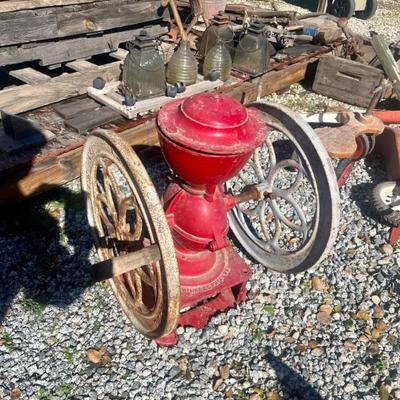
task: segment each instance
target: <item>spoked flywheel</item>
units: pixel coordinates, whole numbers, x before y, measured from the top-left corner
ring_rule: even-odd
[[[174,246],[168,225],[156,191],[146,171],[134,151],[119,136],[112,132],[100,131],[89,136],[84,146],[82,165],[82,186],[86,196],[88,220],[92,229],[99,256],[102,261],[101,266],[106,266],[109,260],[111,265],[115,259],[120,265],[122,259],[124,266],[123,273],[113,274],[110,284],[123,310],[139,332],[150,338],[159,338],[175,329],[179,314],[180,295],[179,278]]]
[[[263,144],[254,152],[252,157],[239,174],[227,183],[227,190],[238,198],[255,188],[261,195],[256,199],[244,200],[231,211],[229,217],[231,230],[238,241],[256,261],[275,271],[289,273],[300,272],[312,267],[322,260],[331,248],[335,239],[339,223],[339,197],[335,174],[328,154],[314,131],[307,123],[285,107],[276,104],[264,103],[255,103],[249,106],[260,110],[269,129],[269,134]]]

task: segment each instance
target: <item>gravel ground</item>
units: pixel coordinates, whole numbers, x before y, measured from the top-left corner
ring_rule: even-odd
[[[88,268],[96,259],[88,229],[78,180],[34,200],[2,216],[0,227],[0,398],[9,399],[251,399],[400,399],[400,379],[398,367],[400,360],[399,311],[400,287],[400,250],[387,245],[389,228],[375,220],[367,202],[373,184],[385,178],[381,160],[359,162],[341,192],[342,212],[340,233],[331,255],[314,271],[292,276],[271,273],[254,263],[248,301],[240,306],[214,317],[205,330],[179,329],[179,345],[170,349],[160,348],[134,331],[121,311],[107,284],[90,285]],[[338,104],[295,85],[283,95],[269,97],[300,111],[319,111]],[[367,31],[372,28],[394,38],[399,27],[394,14],[400,15],[400,7],[397,1],[381,0],[377,17],[371,21],[352,23]],[[153,167],[153,175],[160,175],[161,165]]]

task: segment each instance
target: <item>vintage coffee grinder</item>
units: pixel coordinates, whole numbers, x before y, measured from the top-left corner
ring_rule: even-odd
[[[225,181],[237,174],[266,136],[266,128],[256,110],[246,108],[231,98],[220,94],[202,93],[186,99],[169,103],[159,113],[157,123],[160,144],[164,156],[175,177],[168,186],[163,198],[166,216],[173,237],[178,264],[181,293],[181,309],[190,309],[180,314],[179,324],[201,328],[206,325],[210,316],[244,300],[246,295],[245,285],[251,274],[250,269],[233,249],[227,237],[229,226],[227,213],[235,204],[233,197],[224,193],[222,185]],[[176,334],[172,332],[165,337],[158,339],[158,343],[167,345],[176,343]]]
[[[228,230],[233,233],[244,250],[260,263],[271,269],[282,272],[299,272],[315,265],[326,253],[334,242],[339,219],[335,217],[339,201],[336,182],[332,166],[314,131],[281,106],[259,103],[246,107],[230,97],[217,93],[201,93],[189,97],[172,100],[161,108],[156,120],[156,128],[162,153],[170,169],[168,184],[160,198],[140,159],[127,142],[114,132],[100,131],[92,133],[84,144],[82,164],[82,187],[87,200],[88,221],[93,233],[100,260],[92,269],[93,280],[98,281],[108,279],[122,309],[139,332],[165,346],[174,345],[177,341],[176,329],[178,325],[204,328],[210,317],[246,299],[246,286],[252,271],[233,247],[228,237]],[[288,218],[279,211],[279,198],[295,203],[292,195],[303,178],[314,178],[318,195],[312,219],[307,220],[300,205],[293,205],[301,217],[299,222]],[[300,231],[305,234],[296,250],[292,240],[288,250],[278,247],[289,234],[285,226],[295,230],[297,243]],[[287,143],[289,152],[275,154],[272,139],[279,129],[289,135],[287,141],[279,140],[277,150]],[[250,219],[251,212],[259,217],[273,218],[274,226],[263,220],[261,228],[265,234],[261,237]],[[232,180],[247,178],[240,172],[244,166],[254,169],[244,174],[252,179],[240,189],[229,189]],[[275,182],[282,173],[298,176],[292,186],[285,187]],[[274,208],[271,216],[267,215],[268,203]],[[294,159],[280,159],[286,153]],[[263,158],[267,151],[272,155],[267,159]],[[271,240],[266,236],[271,231]],[[307,190],[312,192],[313,184]]]

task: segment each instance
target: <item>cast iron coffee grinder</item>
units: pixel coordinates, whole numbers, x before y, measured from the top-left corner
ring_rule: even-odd
[[[338,221],[328,217],[337,206],[334,189],[328,185],[325,172],[331,174],[337,191],[333,170],[324,155],[320,158],[314,147],[318,140],[312,130],[305,129],[288,110],[278,106],[257,103],[250,107],[245,107],[231,97],[216,93],[202,93],[171,101],[160,110],[156,122],[159,141],[163,155],[170,168],[169,181],[161,201],[142,163],[130,146],[115,133],[108,131],[95,132],[88,137],[83,150],[82,171],[82,185],[87,201],[88,220],[94,234],[95,242],[101,262],[94,265],[92,270],[94,281],[108,280],[123,310],[139,332],[165,346],[171,346],[177,343],[176,326],[191,326],[198,329],[206,326],[210,317],[243,301],[246,297],[246,285],[251,275],[250,268],[233,248],[227,235],[230,229],[244,248],[253,258],[270,268],[283,272],[291,272],[303,270],[315,264],[325,255],[334,239]],[[264,212],[268,202],[274,205],[280,195],[291,200],[291,188],[273,188],[278,172],[292,173],[296,170],[324,178],[315,187],[324,196],[316,211],[323,207],[326,220],[313,222],[313,230],[305,232],[308,223],[297,224],[284,217],[274,225],[286,223],[298,230],[304,230],[305,242],[294,255],[280,250],[273,254],[269,246],[278,246],[276,238],[269,242],[261,237],[256,238],[257,231],[243,225],[252,222],[244,215],[249,211]],[[308,150],[290,147],[290,154],[294,154],[293,160],[279,160],[276,153],[270,153],[270,174],[264,173],[266,162],[261,161],[262,155],[274,149],[269,126],[275,131],[279,128],[280,120],[285,121],[280,129],[287,132],[289,127],[299,136],[292,137],[294,143],[302,143]],[[228,183],[237,177],[249,176],[240,172],[246,166],[253,168],[266,179],[253,180],[238,190]],[[311,152],[314,158],[312,167],[306,156]],[[246,205],[257,205],[252,210],[238,207]]]

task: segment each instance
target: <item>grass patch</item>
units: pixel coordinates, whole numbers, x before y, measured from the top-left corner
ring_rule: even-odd
[[[74,360],[74,355],[71,349],[67,347],[62,350],[65,359],[68,364],[73,364]]]
[[[68,383],[63,383],[57,386],[57,393],[61,395],[68,396],[72,393],[73,389],[74,388],[72,384]]]
[[[3,344],[7,350],[11,352],[11,351],[15,350],[15,347],[12,335],[11,334],[7,332],[3,332],[2,336],[2,340]]]
[[[275,313],[274,312],[274,306],[272,305],[265,305],[263,308],[263,312],[271,314]]]
[[[388,369],[389,368],[389,364],[387,359],[385,357],[381,356],[377,359],[377,360],[374,365],[377,370],[382,372]]]
[[[303,291],[310,291],[312,286],[312,281],[310,280],[306,280],[302,282],[300,286]]]
[[[48,392],[43,388],[41,388],[36,394],[39,400],[54,400],[54,396]]]
[[[253,332],[253,339],[256,341],[261,341],[264,337],[265,335],[262,329],[258,328],[256,328]]]
[[[29,312],[34,315],[39,316],[41,316],[44,311],[46,306],[40,302],[32,299],[25,299],[21,301],[22,306],[25,311]]]
[[[343,320],[343,324],[346,330],[351,330],[353,328],[354,324],[353,320],[349,319],[348,319],[344,321]]]

